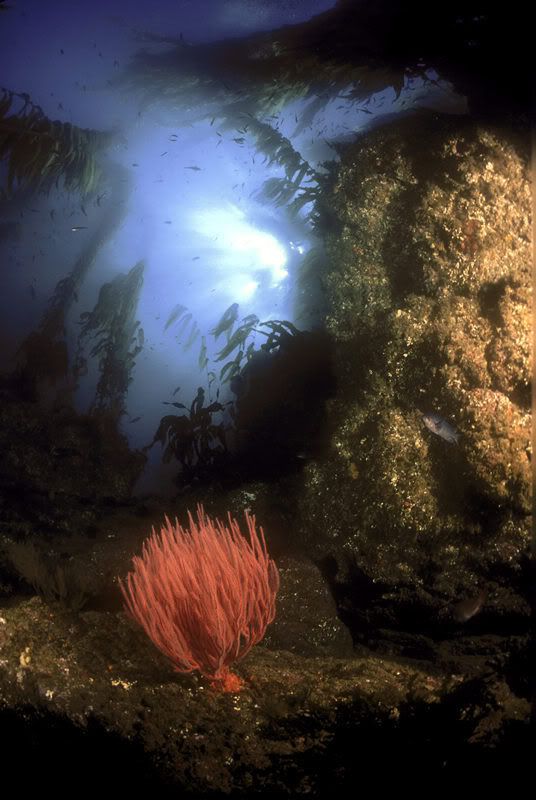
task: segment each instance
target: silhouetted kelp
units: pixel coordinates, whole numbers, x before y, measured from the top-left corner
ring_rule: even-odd
[[[22,392],[25,397],[37,399],[44,383],[54,386],[63,381],[64,385],[60,389],[62,396],[58,402],[72,403],[72,394],[77,386],[77,364],[72,374],[69,374],[69,362],[66,342],[66,321],[74,303],[78,302],[78,293],[94,264],[101,248],[117,230],[126,212],[130,183],[127,170],[116,164],[108,163],[103,181],[110,189],[110,208],[85,244],[70,273],[57,283],[37,327],[26,336],[16,354],[16,369],[9,379],[10,386]]]
[[[124,413],[128,388],[132,380],[131,373],[135,364],[135,358],[142,351],[144,339],[143,330],[135,316],[143,282],[144,262],[140,261],[126,275],[122,274],[116,276],[111,282],[104,284],[100,290],[97,303],[92,312],[85,312],[81,315],[80,322],[82,329],[79,336],[76,365],[80,370],[84,365],[83,348],[86,338],[90,337],[96,341],[90,351],[90,357],[98,359],[100,375],[92,410],[110,413],[115,421]]]
[[[395,0],[382,0],[371,13],[365,5],[354,0],[339,0],[334,7],[301,23],[229,40],[189,45],[181,38],[145,32],[139,34],[140,41],[168,45],[163,52],[140,50],[131,61],[124,75],[115,83],[142,91],[143,104],[147,106],[165,93],[167,102],[181,108],[181,113],[192,120],[227,115],[235,108],[259,118],[276,113],[288,102],[300,99],[308,101],[304,125],[309,124],[334,96],[344,91],[346,97],[360,103],[392,86],[397,97],[403,89],[405,76],[418,78],[429,85],[437,80],[429,74],[433,69],[441,80],[449,81],[460,95],[467,97],[471,111],[497,117],[511,113],[527,113],[530,107],[530,67],[528,61],[530,44],[521,6],[505,15],[499,7],[483,9],[477,2],[448,4],[432,8],[421,0],[400,3]],[[506,41],[517,41],[516,54],[505,59],[497,59],[497,53]]]
[[[151,443],[144,448],[144,453],[158,442],[163,446],[163,460],[165,464],[174,459],[181,465],[181,480],[187,482],[195,476],[201,476],[221,464],[223,456],[227,453],[227,441],[226,430],[222,422],[214,424],[212,416],[224,410],[224,405],[217,401],[205,406],[205,390],[200,386],[189,408],[178,402],[172,402],[168,404],[187,411],[182,415],[167,415],[162,418]]]

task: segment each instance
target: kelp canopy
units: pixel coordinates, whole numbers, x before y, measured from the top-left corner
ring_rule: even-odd
[[[529,45],[521,5],[517,13],[510,5],[507,16],[477,0],[432,4],[424,0],[379,0],[373,4],[349,0],[339,0],[334,8],[304,23],[242,38],[190,46],[183,39],[140,33],[140,41],[172,45],[172,49],[160,54],[141,52],[134,58],[123,80],[144,88],[148,103],[155,96],[169,104],[180,103],[181,110],[199,118],[214,112],[214,102],[223,107],[224,117],[234,108],[247,109],[256,116],[275,112],[291,100],[312,98],[317,111],[335,91],[351,86],[351,94],[357,101],[392,85],[399,94],[406,73],[428,80],[427,71],[433,69],[460,93],[468,97],[472,110],[489,114],[526,111],[529,105],[530,89],[528,62]],[[498,55],[507,45],[516,43],[516,55],[501,59]]]

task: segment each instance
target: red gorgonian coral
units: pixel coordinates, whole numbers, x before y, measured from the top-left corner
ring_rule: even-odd
[[[141,557],[133,557],[133,571],[128,574],[125,583],[119,581],[128,612],[144,629],[153,642],[172,662],[178,672],[197,670],[211,681],[211,686],[227,691],[238,691],[243,685],[242,680],[228,669],[230,665],[241,658],[264,636],[266,628],[275,616],[275,599],[279,584],[279,575],[274,562],[268,555],[262,527],[257,531],[255,517],[245,513],[249,534],[249,542],[241,533],[238,523],[228,514],[228,526],[207,516],[201,504],[197,506],[197,524],[189,511],[189,530],[184,530],[176,519],[174,526],[167,517],[159,535],[153,527],[152,534],[144,544]]]

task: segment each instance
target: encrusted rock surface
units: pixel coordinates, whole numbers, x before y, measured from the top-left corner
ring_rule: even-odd
[[[423,113],[365,134],[341,152],[340,174],[326,203],[340,224],[328,238],[328,327],[336,343],[335,368],[338,396],[327,404],[332,436],[329,457],[307,465],[300,507],[302,536],[315,553],[352,550],[369,576],[394,583],[401,580],[441,593],[447,602],[484,584],[491,594],[500,590],[500,565],[514,566],[527,549],[530,535],[531,485],[530,342],[531,316],[531,221],[528,135],[479,124],[466,118]],[[424,413],[437,413],[461,434],[456,445],[433,434],[422,422]]]

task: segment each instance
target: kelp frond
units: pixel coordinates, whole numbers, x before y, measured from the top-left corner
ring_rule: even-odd
[[[140,261],[126,274],[121,274],[101,287],[97,303],[93,310],[82,314],[80,320],[82,328],[78,342],[77,365],[82,365],[85,360],[83,354],[86,339],[91,338],[93,343],[89,355],[98,359],[100,375],[92,411],[108,411],[116,420],[123,413],[128,389],[136,358],[144,346],[144,336],[139,321],[135,319],[136,311],[143,282],[144,262]]]
[[[97,152],[110,144],[112,135],[77,127],[69,123],[48,119],[40,107],[34,104],[27,93],[19,94],[0,87],[0,159],[8,161],[7,188],[9,194],[17,187],[28,187],[48,190],[52,184],[62,178],[66,190],[79,192],[84,195],[90,194],[96,190],[100,177],[100,170],[96,160]]]

